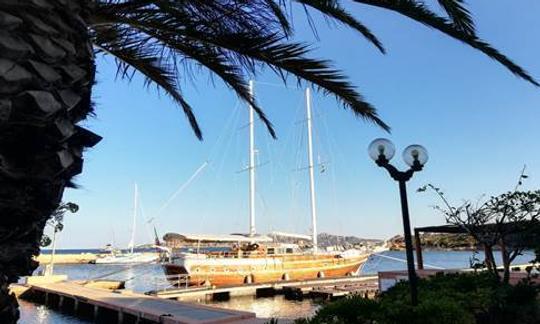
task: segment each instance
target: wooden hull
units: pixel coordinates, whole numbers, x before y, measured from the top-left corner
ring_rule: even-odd
[[[346,258],[342,258],[331,255],[288,255],[282,256],[239,258],[215,258],[194,260],[180,259],[170,263],[164,264],[164,269],[171,283],[177,285],[211,285],[216,286],[239,285],[247,283],[265,283],[286,280],[305,280],[323,277],[339,277],[354,274],[367,261],[368,255],[363,255]],[[178,275],[184,275],[182,280],[177,280]]]

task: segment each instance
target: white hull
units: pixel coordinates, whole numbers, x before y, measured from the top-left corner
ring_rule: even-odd
[[[146,263],[150,263],[157,262],[159,258],[157,255],[150,254],[136,253],[131,254],[119,255],[111,255],[99,258],[96,259],[95,264],[131,264]]]
[[[194,286],[205,285],[213,285],[217,286],[236,285],[247,283],[261,283],[276,282],[284,280],[306,280],[324,277],[340,277],[355,274],[358,270],[367,260],[370,255],[348,250],[346,254],[319,253],[268,255],[240,257],[223,257],[201,254],[182,254],[163,265],[167,277],[173,285],[190,285]]]
[[[175,260],[175,264],[185,267],[189,274],[193,272],[190,270],[196,268],[197,266],[210,267],[229,267],[233,268],[238,267],[254,267],[261,266],[265,268],[270,267],[283,267],[283,258],[288,255],[274,256],[248,257],[241,258],[233,257],[213,257],[205,254],[187,253],[180,253]],[[287,264],[296,264],[300,265],[306,262],[301,260],[307,256],[313,256],[313,258],[330,257],[336,258],[339,260],[355,260],[359,258],[366,258],[373,253],[368,252],[364,252],[354,249],[350,249],[342,252],[319,252],[315,254],[311,253],[295,254],[301,259],[297,261],[287,261]]]

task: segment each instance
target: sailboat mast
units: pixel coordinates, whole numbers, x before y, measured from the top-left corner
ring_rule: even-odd
[[[311,214],[312,228],[312,234],[313,252],[316,253],[318,244],[317,239],[317,221],[316,217],[317,213],[316,208],[315,182],[314,173],[313,146],[312,131],[312,118],[311,95],[310,88],[306,88],[306,100],[308,139],[308,157],[309,167],[310,189]]]
[[[130,253],[133,254],[134,250],[135,242],[136,222],[137,211],[138,207],[138,186],[135,182],[134,197],[133,216],[132,230],[131,234],[130,247]]]
[[[250,219],[249,224],[249,232],[250,236],[254,236],[256,234],[255,221],[255,150],[254,127],[254,108],[250,103],[249,108],[249,215]],[[249,90],[251,98],[254,98],[254,84],[253,80],[249,80]]]

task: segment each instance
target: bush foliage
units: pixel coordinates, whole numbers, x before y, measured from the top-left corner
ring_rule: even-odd
[[[508,324],[516,323],[525,324],[540,323],[540,312],[538,300],[539,287],[529,280],[525,280],[514,286],[502,283],[489,272],[477,273],[439,274],[428,279],[419,280],[419,305],[413,308],[410,304],[409,286],[407,282],[401,282],[378,297],[374,300],[368,300],[359,296],[343,299],[324,306],[311,318],[297,320],[296,324],[320,324],[324,323],[341,324],[349,323],[370,324],[392,324],[396,323],[435,324]]]

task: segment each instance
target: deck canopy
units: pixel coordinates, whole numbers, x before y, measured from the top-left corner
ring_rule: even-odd
[[[269,234],[270,235],[274,237],[281,237],[298,239],[307,240],[312,240],[312,237],[308,235],[302,234],[293,233],[289,233],[283,232],[274,231]]]
[[[272,238],[265,236],[260,235],[250,236],[247,234],[235,234],[223,235],[201,234],[188,234],[172,233],[168,233],[162,238],[166,241],[175,241],[194,242],[209,243],[207,242],[222,243],[236,243],[243,242],[247,243],[258,242],[273,242]]]

